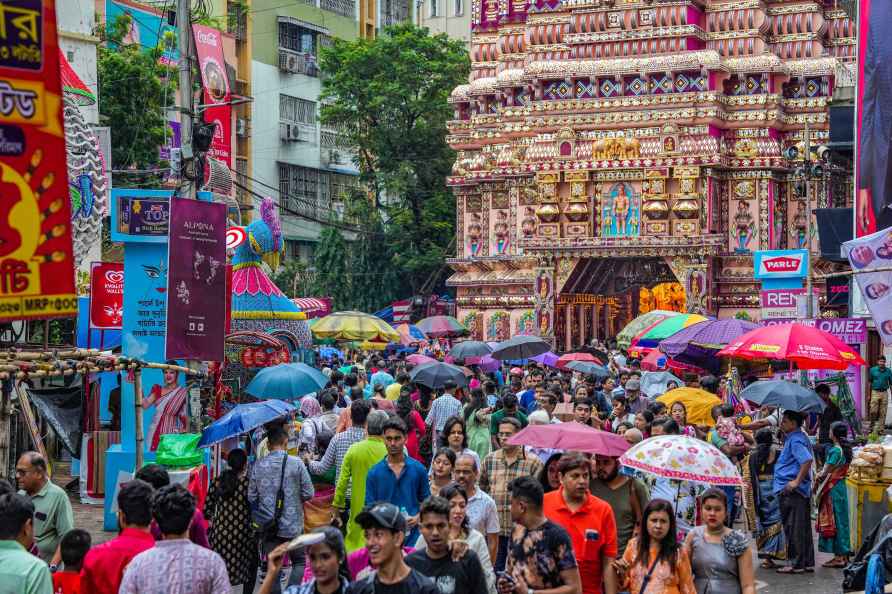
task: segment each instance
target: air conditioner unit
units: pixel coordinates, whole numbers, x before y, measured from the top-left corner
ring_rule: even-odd
[[[248,123],[247,119],[243,118],[238,118],[236,124],[236,134],[243,137],[248,135]]]
[[[328,160],[330,164],[343,164],[343,155],[338,151],[331,148],[328,152]]]

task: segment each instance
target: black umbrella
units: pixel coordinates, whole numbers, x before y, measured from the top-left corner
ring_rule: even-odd
[[[471,357],[483,357],[492,353],[492,348],[484,342],[472,340],[458,342],[452,348],[449,353],[455,360],[464,360]]]
[[[496,345],[491,354],[494,359],[505,360],[519,360],[531,358],[547,352],[551,349],[551,344],[536,336],[526,335],[519,335],[501,342]]]
[[[606,378],[610,376],[609,371],[605,367],[592,362],[584,361],[570,361],[564,366],[568,369],[598,378]]]
[[[435,361],[434,362],[424,363],[413,368],[410,373],[410,380],[416,383],[435,389],[443,388],[446,382],[451,380],[459,387],[467,386],[467,380],[463,371],[460,367],[446,363]]]
[[[782,409],[805,413],[813,412],[818,413],[822,412],[826,405],[815,391],[795,383],[784,380],[763,380],[752,383],[740,392],[739,397],[760,405],[775,406]]]

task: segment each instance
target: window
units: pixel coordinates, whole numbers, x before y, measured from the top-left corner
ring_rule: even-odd
[[[314,125],[316,124],[316,103],[312,101],[302,99],[288,95],[280,94],[279,120]]]
[[[278,25],[279,29],[279,46],[293,51],[312,55],[316,56],[317,46],[317,32],[308,28],[289,22],[283,21],[279,21]]]
[[[463,14],[463,0],[454,0],[454,15],[457,16],[462,16]]]
[[[323,10],[327,10],[352,19],[356,17],[356,7],[355,0],[320,0],[320,6]]]
[[[430,0],[430,17],[437,17],[438,15],[438,8],[439,0]]]
[[[384,27],[408,21],[410,16],[409,0],[384,0],[382,8],[382,26]]]
[[[280,203],[286,215],[303,215],[317,219],[326,220],[332,213],[333,205],[343,203],[343,197],[358,186],[358,176],[330,172],[279,162],[279,183]]]

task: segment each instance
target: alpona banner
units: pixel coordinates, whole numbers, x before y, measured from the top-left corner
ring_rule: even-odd
[[[172,197],[170,207],[166,332],[166,358],[208,361],[223,361],[226,309],[226,257],[225,236],[227,225],[225,204]]]
[[[96,329],[122,329],[123,316],[124,264],[120,263],[93,262],[91,268],[90,305],[90,327]]]
[[[44,318],[77,315],[77,304],[71,232],[71,217],[63,123],[62,96],[55,10],[53,0],[3,0],[0,4],[0,22],[3,34],[0,38],[0,322],[30,318]]]

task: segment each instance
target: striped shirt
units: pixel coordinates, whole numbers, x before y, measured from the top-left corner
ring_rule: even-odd
[[[352,444],[362,441],[365,437],[365,430],[361,427],[351,427],[346,430],[335,435],[330,442],[322,458],[317,461],[309,461],[309,468],[310,472],[316,475],[321,475],[327,472],[334,464],[335,470],[335,484],[336,484],[342,468],[343,462],[348,450]],[[351,493],[351,487],[347,488],[347,497],[349,500]]]
[[[462,403],[451,394],[445,393],[432,401],[430,410],[425,420],[426,424],[430,426],[438,433],[442,431],[447,420],[452,416],[461,416],[462,408]]]

